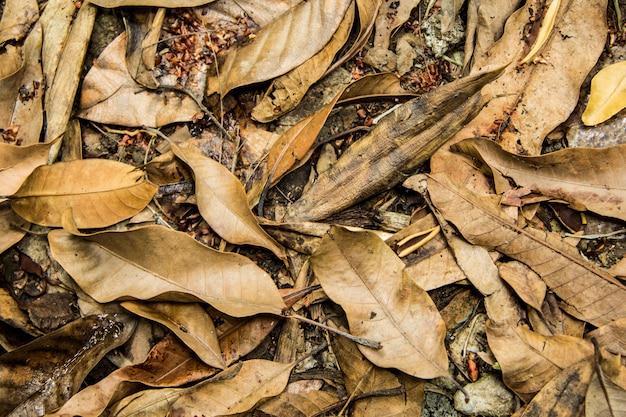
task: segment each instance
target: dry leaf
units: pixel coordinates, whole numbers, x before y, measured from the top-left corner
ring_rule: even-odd
[[[0,356],[0,396],[3,400],[0,404],[0,414],[4,416],[32,416],[55,410],[77,392],[86,376],[107,352],[125,343],[134,331],[135,323],[129,315],[101,315],[86,317],[67,324],[60,329],[39,338],[32,342],[13,351]]]
[[[128,297],[145,300],[157,297],[161,300],[174,301],[202,300],[223,312],[235,317],[249,316],[261,313],[281,314],[285,306],[271,277],[248,259],[240,255],[215,251],[201,244],[186,234],[158,226],[148,226],[125,232],[105,232],[83,237],[74,236],[62,230],[54,230],[48,236],[52,252],[56,260],[66,269],[82,290],[101,303]],[[185,256],[171,256],[174,252]]]
[[[417,95],[403,89],[400,82],[400,78],[394,73],[378,73],[366,75],[347,86],[336,104],[344,105],[351,104],[360,101],[370,101],[374,99],[380,99],[394,101],[403,98],[411,98]]]
[[[121,10],[125,26],[126,40],[126,52],[125,56],[127,69],[132,78],[138,83],[150,89],[156,89],[159,85],[154,74],[157,53],[157,48],[165,16],[165,8],[158,9],[136,9],[131,11],[124,9]]]
[[[547,289],[546,284],[542,281],[540,277],[527,266],[518,262],[506,262],[498,265],[498,269],[501,277],[505,281],[512,287],[520,298],[527,304],[536,310],[541,312]]]
[[[197,202],[200,213],[210,226],[223,238],[232,244],[247,244],[259,246],[269,249],[282,260],[286,260],[285,250],[268,235],[260,226],[249,208],[245,191],[239,180],[228,169],[218,162],[202,154],[190,141],[187,145],[182,145],[171,144],[173,152],[193,170],[195,179]]]
[[[254,108],[251,115],[253,119],[264,123],[272,121],[296,107],[301,101],[308,89],[324,75],[335,55],[345,43],[350,33],[355,13],[355,9],[352,4],[347,10],[343,19],[331,39],[322,50],[300,65],[287,73],[275,79],[263,97]]]
[[[311,265],[324,290],[332,300],[342,306],[347,315],[351,333],[357,336],[380,342],[383,348],[379,350],[358,346],[362,353],[376,365],[386,368],[393,367],[418,378],[432,378],[447,374],[447,358],[444,343],[445,325],[428,294],[411,281],[403,270],[404,264],[382,240],[370,232],[351,232],[339,227],[332,227],[311,259]],[[421,331],[414,332],[418,325]]]
[[[483,139],[467,139],[453,146],[454,149],[479,159],[486,163],[493,172],[513,179],[518,185],[544,195],[569,202],[571,207],[578,210],[589,210],[602,215],[626,220],[626,169],[623,162],[626,158],[626,145],[620,145],[604,148],[569,148],[536,157],[523,157],[506,152],[492,141]]]
[[[606,387],[606,395],[601,385],[597,374],[595,374],[586,391],[584,408],[586,417],[621,416],[626,415],[626,391],[622,388],[614,383],[609,379],[605,379],[604,383]],[[608,408],[607,395],[610,402],[611,409]]]
[[[41,52],[42,59],[43,71],[45,78],[48,82],[46,88],[50,88],[50,81],[54,79],[55,74],[58,68],[59,61],[70,30],[72,21],[76,12],[76,8],[72,0],[49,0],[41,15],[40,21],[43,31],[46,35],[43,40]]]
[[[585,335],[587,340],[596,339],[599,345],[601,346],[611,353],[626,356],[626,318],[620,318],[589,332]]]
[[[113,398],[119,398],[133,392],[138,383],[154,387],[168,387],[185,385],[208,377],[217,372],[217,370],[209,367],[195,357],[185,346],[170,334],[157,343],[152,349],[143,363],[129,366],[116,370],[97,383],[82,390],[71,398],[63,407],[49,416],[65,416],[69,415],[98,416],[103,412]]]
[[[576,337],[562,335],[550,336],[540,335],[524,327],[509,323],[499,323],[489,320],[486,327],[489,346],[493,352],[502,370],[504,382],[524,401],[528,401],[562,370],[567,368],[593,354],[593,347],[590,342]]]
[[[479,196],[466,189],[453,184],[442,175],[429,176],[428,188],[430,196],[434,204],[447,220],[454,224],[463,236],[471,243],[496,250],[527,265],[540,275],[544,281],[563,301],[562,308],[574,316],[598,326],[605,324],[626,314],[626,289],[614,278],[608,274],[595,268],[588,262],[582,259],[576,248],[564,242],[559,235],[546,232],[528,227],[521,229],[509,218],[500,211],[498,201],[486,196]]]
[[[257,410],[268,416],[281,417],[287,416],[292,417],[314,417],[320,415],[326,409],[339,401],[339,398],[329,392],[318,390],[296,394],[284,392],[262,404]]]
[[[521,65],[526,64],[532,60],[546,43],[551,35],[551,33],[554,28],[557,13],[560,6],[561,0],[552,0],[543,14],[542,18],[542,22],[531,49],[523,59],[518,63]]]
[[[46,226],[57,227],[62,225],[62,215],[67,209],[71,209],[77,228],[93,228],[104,227],[117,223],[138,213],[149,203],[157,190],[156,186],[143,179],[144,173],[129,165],[111,160],[87,159],[40,166],[34,170],[21,186],[11,197],[11,205],[14,211],[30,222]]]
[[[626,106],[626,61],[622,61],[608,66],[604,68],[594,76],[591,82],[591,88],[589,100],[586,108],[582,116],[583,123],[588,126],[596,125],[607,120],[617,113]]]
[[[122,307],[137,315],[160,323],[167,327],[197,355],[207,365],[217,368],[224,369],[226,365],[221,353],[220,346],[215,328],[212,319],[200,304],[194,303],[171,303],[165,302],[151,303],[126,301],[121,303]]]
[[[295,68],[320,51],[329,41],[339,26],[352,0],[310,0],[301,3],[258,31],[250,43],[227,52],[224,62],[220,65],[219,76],[209,77],[206,96],[218,92],[222,97],[234,88],[271,79],[286,73]]]
[[[0,46],[4,47],[7,42],[12,41],[21,41],[30,31],[39,18],[39,9],[36,1],[32,0],[7,0],[4,4],[4,9],[2,15],[2,19],[0,22]]]
[[[106,8],[111,8],[133,6],[145,6],[173,8],[188,8],[202,6],[215,0],[177,0],[175,4],[167,0],[96,0],[89,2],[98,6]]]
[[[189,96],[173,91],[159,92],[147,89],[135,82],[128,70],[125,59],[126,41],[126,34],[122,33],[105,49],[84,78],[80,100],[78,117],[102,123],[115,124],[125,126],[141,126],[158,127],[176,122],[190,121],[200,110],[194,100]]]
[[[0,202],[5,201],[4,198],[16,192],[20,187],[24,181],[32,172],[37,167],[45,164],[47,160],[51,144],[36,144],[28,146],[17,146],[4,143],[0,143]]]
[[[205,8],[198,8],[194,10],[196,16],[208,26],[217,22],[228,22],[236,25],[238,19],[242,16],[249,16],[258,27],[263,27],[269,24],[301,3],[304,0],[267,0],[263,1],[253,0],[238,0],[235,2],[228,0],[217,0]]]

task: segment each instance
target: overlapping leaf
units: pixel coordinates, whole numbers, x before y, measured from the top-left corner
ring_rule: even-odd
[[[603,69],[592,78],[590,97],[586,108],[582,116],[582,119],[585,125],[596,125],[607,120],[626,106],[626,61],[622,61],[611,65]]]
[[[31,222],[46,226],[57,227],[62,226],[62,215],[66,210],[71,209],[77,228],[93,228],[104,227],[117,223],[138,213],[148,204],[157,190],[156,186],[143,179],[143,173],[126,164],[110,160],[88,159],[41,166],[35,169],[12,196],[11,207],[22,217]]]
[[[49,234],[50,247],[55,258],[74,279],[82,290],[101,303],[123,298],[147,300],[157,297],[162,300],[177,301],[202,300],[228,315],[239,317],[265,313],[280,315],[285,306],[271,277],[248,259],[237,254],[217,252],[203,245],[184,233],[157,226],[149,226],[127,232],[106,232],[83,237],[74,236],[62,230],[55,230]]]
[[[341,305],[346,312],[352,334],[380,342],[383,348],[379,350],[358,346],[363,355],[378,366],[396,368],[416,377],[431,378],[447,374],[447,357],[443,341],[445,334],[445,325],[428,294],[411,281],[403,270],[404,264],[380,238],[369,232],[351,232],[339,227],[332,227],[311,259],[311,265],[324,290],[332,300]],[[418,326],[423,331],[417,332],[413,330]]]

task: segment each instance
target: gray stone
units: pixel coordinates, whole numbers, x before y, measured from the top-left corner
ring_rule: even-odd
[[[498,377],[492,374],[489,374],[474,383],[467,384],[464,388],[469,395],[469,402],[466,403],[464,394],[460,391],[456,392],[454,397],[455,409],[460,412],[469,415],[494,416],[509,416],[515,411],[516,405],[515,395],[508,389]]]

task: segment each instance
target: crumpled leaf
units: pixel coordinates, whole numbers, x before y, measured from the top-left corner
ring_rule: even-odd
[[[373,363],[384,368],[393,367],[418,378],[431,378],[446,375],[448,362],[444,344],[445,324],[427,293],[411,281],[403,270],[404,264],[382,240],[370,232],[350,232],[334,225],[323,239],[321,244],[310,260],[314,272],[328,296],[345,310],[352,334],[382,343],[380,350],[359,346],[360,351]],[[419,326],[421,332],[413,331]]]
[[[152,349],[143,363],[127,366],[111,373],[99,382],[80,391],[64,404],[62,408],[50,415],[59,417],[68,415],[99,416],[109,404],[112,398],[119,398],[134,392],[137,383],[153,387],[167,387],[180,386],[204,379],[216,373],[216,369],[209,367],[193,355],[190,350],[170,333],[159,341]]]
[[[218,162],[202,154],[192,143],[177,145],[172,143],[172,149],[176,156],[190,166],[194,173],[198,208],[202,216],[212,228],[223,238],[232,244],[248,244],[263,247],[270,250],[281,259],[286,260],[285,250],[268,235],[260,226],[249,208],[245,191],[239,180],[228,169]]]
[[[11,416],[39,415],[57,408],[78,391],[83,380],[91,370],[107,352],[125,343],[134,331],[135,323],[129,315],[108,315],[90,316],[72,322],[53,332],[41,337],[18,349],[0,356],[0,396],[3,400],[0,404],[0,415]]]
[[[126,39],[126,34],[122,33],[105,49],[84,78],[80,99],[78,117],[102,123],[115,124],[125,126],[141,126],[158,127],[176,122],[190,121],[200,110],[194,100],[189,96],[173,91],[158,92],[146,89],[135,81],[129,72],[125,61]]]
[[[198,357],[210,366],[221,369],[225,368],[226,364],[222,356],[219,342],[212,319],[201,305],[197,303],[179,303],[157,302],[150,303],[126,301],[121,303],[122,307],[137,315],[160,323],[168,328],[191,349],[195,352]]]
[[[324,75],[335,55],[341,48],[349,36],[355,13],[355,8],[351,5],[347,10],[343,19],[331,39],[322,50],[300,65],[287,73],[275,79],[264,95],[252,111],[252,118],[260,122],[269,122],[292,110],[300,103],[308,89]]]
[[[495,196],[479,196],[464,188],[450,182],[445,176],[439,174],[428,178],[428,190],[433,203],[446,219],[455,225],[462,235],[471,243],[496,250],[531,267],[557,295],[563,302],[561,307],[573,316],[599,326],[626,315],[626,288],[609,274],[595,268],[588,262],[582,259],[576,248],[564,242],[559,235],[546,232],[528,227],[521,229],[509,218],[501,212]]]
[[[454,149],[479,159],[486,163],[495,176],[500,175],[513,179],[518,186],[525,187],[537,193],[570,202],[570,207],[579,210],[589,210],[602,215],[626,220],[626,168],[623,163],[626,158],[626,145],[620,145],[603,148],[569,148],[536,157],[523,157],[506,152],[491,140],[479,139],[468,139],[453,145]]]
[[[219,76],[211,76],[208,81],[206,96],[218,92],[222,97],[234,88],[271,79],[286,73],[304,62],[318,52],[326,45],[338,28],[352,0],[309,0],[298,5],[258,31],[255,38],[248,44],[227,52],[224,62],[220,65]]]
[[[591,343],[580,338],[562,335],[548,336],[540,335],[523,326],[509,323],[499,323],[489,320],[486,327],[489,346],[493,352],[501,368],[505,384],[510,388],[524,401],[528,401],[562,370],[567,368],[593,354],[593,347]]]
[[[62,223],[62,215],[67,209],[71,209],[77,228],[95,228],[104,227],[117,223],[138,213],[149,203],[157,190],[156,186],[143,179],[144,174],[130,165],[110,160],[88,159],[38,166],[11,197],[11,207],[23,218],[33,223],[53,227],[60,227]]]
[[[604,68],[594,76],[591,82],[591,89],[588,103],[582,116],[582,120],[585,125],[590,126],[596,125],[607,120],[617,113],[626,106],[626,61],[621,61]]]
[[[55,258],[87,294],[101,303],[129,297],[144,300],[156,298],[168,301],[204,301],[226,314],[237,317],[249,316],[261,313],[281,314],[285,305],[271,277],[248,259],[240,255],[215,251],[201,244],[186,234],[158,226],[148,226],[125,232],[106,232],[82,237],[74,236],[62,230],[54,230],[48,236],[51,249]],[[175,252],[186,256],[171,256]]]

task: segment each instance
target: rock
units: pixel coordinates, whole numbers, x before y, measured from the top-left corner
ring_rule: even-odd
[[[509,416],[515,411],[516,405],[515,396],[503,383],[496,375],[490,374],[478,380],[477,382],[468,384],[464,387],[469,395],[469,402],[466,403],[464,394],[460,391],[456,392],[454,397],[455,409],[460,412],[469,415],[494,416]]]

